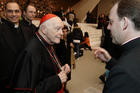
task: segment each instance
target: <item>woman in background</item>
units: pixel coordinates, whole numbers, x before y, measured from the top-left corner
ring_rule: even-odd
[[[91,51],[92,51],[90,43],[89,36],[88,32],[85,32],[84,35],[84,41],[80,43],[80,48],[82,48],[86,49],[87,48]]]

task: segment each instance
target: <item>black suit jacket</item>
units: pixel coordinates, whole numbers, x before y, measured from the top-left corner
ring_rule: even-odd
[[[49,53],[46,49],[41,43],[38,39],[37,37],[34,37],[29,44],[25,49],[19,58],[17,63],[16,65],[15,74],[13,78],[14,83],[14,87],[19,88],[32,88],[34,92],[35,88],[36,88],[36,93],[56,93],[61,89],[62,85],[61,81],[57,74],[59,73],[59,69],[57,68],[56,63],[55,65],[52,58],[51,60],[51,57]]]
[[[28,20],[25,20],[24,16],[23,19],[21,21],[21,25],[23,25],[27,28],[29,29],[34,33],[37,31],[38,27],[37,27],[33,24],[32,23],[27,21]]]
[[[104,88],[103,93],[140,93],[140,38],[136,38],[138,39],[135,39],[127,43],[122,46],[123,50],[123,51],[120,58],[116,61],[115,60],[111,60],[113,64],[107,64],[108,66],[106,67],[110,67],[110,71],[109,76],[106,83],[105,84]],[[110,61],[109,63],[111,63]]]
[[[0,87],[5,87],[9,82],[13,69],[13,68],[20,53],[24,48],[28,42],[29,42],[33,35],[32,32],[28,30],[29,29],[21,25],[19,25],[21,33],[19,33],[23,35],[20,35],[24,37],[23,38],[22,40],[24,40],[20,42],[22,42],[21,44],[21,48],[22,49],[18,50],[17,49],[16,39],[17,40],[19,39],[15,37],[12,37],[15,35],[11,35],[14,33],[11,31],[15,31],[14,25],[8,21],[3,22],[5,23],[0,24]]]

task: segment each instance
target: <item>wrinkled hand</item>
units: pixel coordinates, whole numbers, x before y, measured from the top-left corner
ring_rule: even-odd
[[[98,58],[103,61],[108,62],[111,58],[110,54],[104,49],[99,47],[95,47],[97,48],[94,48],[94,53],[96,58]]]
[[[64,71],[67,75],[71,70],[70,69],[70,66],[67,64],[66,64],[61,68],[63,72]]]
[[[61,71],[58,75],[62,83],[65,83],[67,80],[67,74],[63,71]]]

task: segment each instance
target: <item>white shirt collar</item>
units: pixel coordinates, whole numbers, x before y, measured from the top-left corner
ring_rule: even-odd
[[[123,45],[135,39],[140,37],[140,36],[139,36],[132,38],[126,41],[121,45]]]

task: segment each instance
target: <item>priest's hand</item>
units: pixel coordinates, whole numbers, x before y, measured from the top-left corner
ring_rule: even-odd
[[[99,47],[95,47],[97,48],[94,48],[94,53],[96,58],[98,58],[103,61],[106,62],[108,62],[111,58],[110,54],[104,49]]]
[[[71,67],[67,64],[66,64],[60,69],[63,71],[67,74],[71,71],[70,68]]]
[[[65,83],[67,80],[67,74],[63,71],[61,71],[58,75],[62,83]]]

